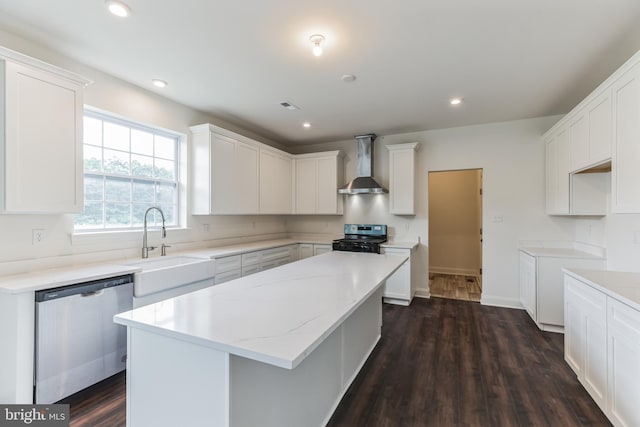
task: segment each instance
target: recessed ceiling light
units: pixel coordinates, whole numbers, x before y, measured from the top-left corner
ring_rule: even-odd
[[[153,85],[160,88],[164,88],[164,87],[168,86],[168,83],[166,81],[158,79],[153,79],[152,82]]]
[[[115,0],[107,0],[105,3],[109,11],[114,15],[121,17],[127,17],[131,14],[131,9],[125,4],[119,1]]]
[[[450,104],[453,105],[458,105],[462,103],[462,98],[453,98],[450,100]]]
[[[307,122],[305,122],[304,124],[303,122],[303,127],[305,128],[309,128],[311,127],[311,123]]]
[[[321,56],[323,52],[321,44],[325,39],[324,35],[318,34],[313,34],[315,35],[311,35],[309,39],[314,46],[313,47],[312,51],[314,56]]]

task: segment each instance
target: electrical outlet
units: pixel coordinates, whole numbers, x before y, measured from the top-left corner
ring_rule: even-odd
[[[203,224],[202,225],[202,232],[207,233],[210,231],[210,225],[207,223]]]
[[[46,239],[46,234],[45,229],[32,229],[32,245],[39,245],[43,243]]]
[[[634,244],[640,244],[640,230],[635,230],[633,234],[633,240]]]

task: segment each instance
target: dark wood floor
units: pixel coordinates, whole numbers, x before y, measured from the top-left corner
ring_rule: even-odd
[[[484,306],[476,303],[438,298],[428,300],[416,299],[409,308],[384,304],[383,337],[338,407],[328,426],[439,426],[491,427],[508,426],[611,426],[563,360],[563,336],[538,330],[524,311]],[[64,401],[71,404],[71,426],[125,426],[125,375],[118,375]]]
[[[385,305],[383,338],[348,391],[331,420],[329,426],[570,426],[610,426],[609,422],[586,392],[563,360],[563,335],[539,331],[524,311],[484,306],[476,303],[447,299],[433,298],[429,300],[415,299],[409,308]]]

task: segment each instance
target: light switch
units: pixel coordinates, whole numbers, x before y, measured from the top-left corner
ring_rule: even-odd
[[[492,222],[497,223],[499,223],[503,222],[503,216],[501,215],[494,215],[492,221]]]

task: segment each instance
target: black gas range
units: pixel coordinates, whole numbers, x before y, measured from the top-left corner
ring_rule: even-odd
[[[334,240],[332,246],[334,251],[366,252],[371,253],[381,253],[381,244],[387,241],[387,226],[380,224],[345,224],[344,227],[345,238]]]

